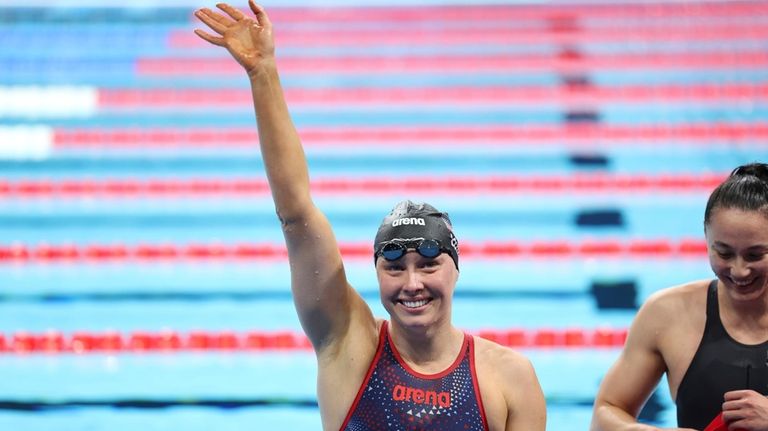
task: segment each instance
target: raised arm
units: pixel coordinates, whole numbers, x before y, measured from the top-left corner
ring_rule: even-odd
[[[218,35],[212,35],[198,29],[194,32],[209,43],[226,48],[245,70],[250,80],[262,154],[277,213],[281,223],[289,255],[293,297],[302,326],[318,353],[345,334],[352,318],[373,318],[361,298],[348,284],[342,263],[340,252],[330,225],[324,215],[314,204],[310,195],[310,184],[307,163],[298,134],[290,116],[281,85],[276,64],[271,22],[263,9],[251,0],[249,4],[253,18],[226,4],[216,4],[222,13],[205,8],[194,12],[197,17]]]

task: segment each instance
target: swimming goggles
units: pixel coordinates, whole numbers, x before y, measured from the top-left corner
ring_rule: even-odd
[[[415,240],[393,240],[386,242],[376,255],[384,257],[388,261],[394,261],[400,259],[409,250],[413,249],[420,255],[427,258],[436,258],[441,252],[450,253],[447,249],[443,248],[438,240],[430,239],[419,239]]]

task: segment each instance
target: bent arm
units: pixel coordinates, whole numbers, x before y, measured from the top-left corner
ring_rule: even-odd
[[[656,327],[660,319],[658,307],[647,303],[638,313],[630,329],[628,337],[622,353],[603,379],[595,401],[592,421],[590,431],[635,431],[658,430],[658,428],[638,423],[636,417],[658,383],[666,368],[663,358],[658,349],[656,337],[659,329]]]
[[[624,352],[606,375],[595,400],[591,431],[635,431],[658,430],[654,427],[639,424],[636,419],[642,406],[647,400],[660,378],[662,373],[650,366],[642,367],[641,362],[650,363],[649,358],[642,359],[637,354]]]
[[[318,352],[345,332],[354,308],[368,310],[363,301],[347,282],[339,249],[330,224],[311,199],[308,167],[300,139],[290,115],[281,84],[275,59],[271,23],[264,10],[250,0],[249,4],[256,18],[250,18],[231,6],[223,4],[218,6],[227,16],[205,9],[196,12],[196,16],[221,36],[215,37],[196,29],[196,34],[211,43],[225,48],[245,68],[250,81],[262,155],[276,210],[281,223],[287,247],[291,272],[291,284],[294,301],[303,328]]]

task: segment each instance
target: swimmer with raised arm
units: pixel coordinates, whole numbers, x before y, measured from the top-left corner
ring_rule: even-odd
[[[448,215],[427,204],[400,202],[384,220],[375,238],[373,255],[382,303],[389,314],[389,320],[378,319],[347,280],[339,248],[328,220],[311,200],[308,168],[299,137],[291,119],[277,71],[271,23],[263,8],[250,1],[252,16],[223,3],[216,6],[221,10],[200,9],[194,13],[214,34],[195,29],[196,34],[210,43],[225,48],[242,65],[250,80],[262,154],[271,190],[287,246],[291,272],[291,286],[296,309],[303,328],[314,348],[318,365],[318,401],[324,430],[494,430],[543,431],[545,427],[545,401],[532,365],[524,356],[500,345],[464,333],[451,324],[452,297],[459,274],[459,249]]]

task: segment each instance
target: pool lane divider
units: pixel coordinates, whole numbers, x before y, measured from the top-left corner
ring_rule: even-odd
[[[306,148],[329,146],[348,146],[358,148],[363,142],[368,147],[402,145],[464,146],[468,145],[527,146],[534,144],[591,146],[602,143],[612,146],[641,145],[650,144],[668,146],[678,142],[690,142],[706,146],[719,142],[736,142],[753,141],[762,143],[768,140],[768,122],[754,123],[726,123],[711,122],[705,123],[642,125],[591,124],[527,125],[386,126],[304,127],[298,131]],[[15,133],[7,138],[19,146],[27,143],[23,138],[25,133],[38,140],[46,133],[51,134],[49,145],[56,149],[114,148],[119,149],[152,147],[185,150],[196,147],[220,150],[224,148],[257,148],[258,135],[253,127],[207,128],[46,128],[22,128],[0,127],[0,133]]]
[[[399,106],[444,106],[449,103],[462,105],[545,106],[549,104],[571,106],[598,106],[611,103],[638,104],[658,102],[671,103],[708,102],[712,103],[757,101],[768,99],[768,85],[763,83],[732,83],[720,84],[600,86],[582,84],[574,85],[564,80],[562,86],[529,86],[525,87],[493,86],[451,88],[447,87],[405,87],[385,88],[367,87],[345,88],[286,88],[286,98],[293,108],[334,106],[377,108],[395,103]],[[103,111],[153,110],[228,109],[252,109],[251,95],[246,88],[163,88],[143,89],[121,88],[100,88],[89,86],[0,86],[0,118],[25,118],[48,119],[92,117]],[[562,47],[572,51],[574,47]]]
[[[645,68],[649,70],[764,70],[768,65],[768,52],[752,50],[735,52],[719,51],[701,52],[629,54],[594,54],[578,56],[562,55],[467,55],[403,56],[392,58],[377,56],[333,57],[283,57],[277,61],[284,75],[329,73],[334,74],[385,74],[405,72],[412,73],[468,73],[501,72],[517,73],[548,72],[573,73],[581,71],[634,70]],[[188,56],[169,58],[141,57],[135,61],[135,74],[142,77],[238,76],[242,75],[242,67],[226,58],[195,57]]]
[[[326,24],[335,25],[349,23],[379,23],[446,22],[489,21],[518,22],[531,19],[556,21],[577,18],[614,21],[621,18],[635,19],[642,18],[676,18],[688,24],[702,18],[730,18],[764,16],[768,13],[768,7],[763,1],[720,1],[699,2],[630,2],[576,3],[485,5],[430,5],[412,6],[396,5],[384,7],[376,6],[341,6],[333,8],[333,14],[329,14],[327,8],[286,6],[269,8],[272,20],[290,28],[296,24]],[[116,24],[171,24],[186,25],[194,21],[189,7],[127,8],[110,7],[60,8],[54,13],[48,13],[46,8],[8,7],[0,17],[0,22],[36,24],[68,24],[85,21],[91,24],[106,24],[112,26]],[[566,31],[567,27],[561,27],[561,31]]]
[[[313,180],[311,186],[313,193],[329,195],[409,193],[447,193],[454,195],[521,193],[620,193],[711,192],[728,174],[665,174],[661,175],[585,173],[571,175],[491,176],[460,176],[398,177],[326,178]],[[0,180],[0,199],[33,198],[43,199],[52,198],[92,197],[130,198],[199,196],[265,196],[269,194],[269,185],[265,179],[110,179],[104,180],[82,179],[47,180]]]
[[[400,106],[432,105],[449,103],[472,104],[533,104],[537,106],[553,103],[572,105],[615,103],[684,102],[712,102],[762,100],[768,99],[768,83],[742,83],[671,85],[635,85],[619,86],[575,85],[563,80],[563,86],[489,86],[467,87],[405,87],[383,88],[377,87],[329,88],[286,88],[286,97],[291,107],[314,106],[378,106],[396,103]],[[91,113],[96,109],[212,109],[233,108],[250,109],[252,104],[251,96],[247,88],[163,88],[151,89],[103,88],[99,89],[84,87],[77,90],[68,90],[82,102],[76,112]],[[19,99],[18,105],[29,106],[31,89],[6,89],[9,96]],[[50,91],[54,97],[64,93],[66,89],[55,87],[43,87],[32,95]],[[14,103],[7,103],[4,111],[0,107],[0,115],[19,114],[13,109]],[[47,114],[42,108],[39,115]],[[48,109],[54,110],[49,103]]]
[[[287,252],[283,244],[253,243],[225,244],[221,243],[173,244],[94,244],[86,245],[64,244],[43,244],[33,245],[14,243],[0,245],[0,264],[76,263],[145,262],[256,260],[287,260]],[[460,242],[461,257],[491,259],[562,258],[566,259],[603,257],[657,259],[684,258],[701,258],[707,256],[707,246],[705,240],[693,239],[634,239],[630,240],[585,240],[581,241],[557,240],[524,242],[508,241]],[[345,258],[372,259],[372,251],[370,243],[340,243],[340,251]]]
[[[33,333],[21,331],[10,334],[0,333],[0,354],[21,354],[42,353],[55,354],[122,353],[208,351],[298,351],[311,349],[311,344],[303,334],[290,331],[267,332],[263,331],[199,331],[181,332],[173,330],[120,332],[116,331],[78,331],[66,334],[56,329],[41,333]],[[554,329],[547,328],[529,329],[512,328],[479,330],[473,334],[506,346],[520,348],[618,348],[624,345],[627,334],[627,328],[600,328],[588,329],[576,328]]]
[[[276,36],[276,41],[281,48],[335,47],[346,46],[352,47],[423,46],[458,46],[481,43],[485,46],[496,44],[503,46],[521,45],[578,44],[651,43],[688,42],[692,45],[708,41],[733,42],[732,49],[738,49],[736,42],[762,41],[768,38],[768,25],[756,23],[709,23],[703,22],[698,25],[679,23],[668,25],[645,25],[637,21],[620,23],[624,26],[584,26],[571,29],[556,29],[549,31],[538,28],[507,28],[493,27],[494,21],[473,23],[468,20],[466,25],[453,31],[442,28],[436,30],[404,26],[396,31],[343,30],[326,28],[314,29],[288,29]],[[199,38],[188,30],[173,30],[168,34],[166,43],[171,48],[180,50],[209,49]],[[654,51],[654,46],[650,44],[643,48],[647,51]]]
[[[768,14],[768,6],[764,2],[746,1],[720,1],[701,2],[608,2],[562,3],[541,3],[494,5],[443,5],[364,7],[337,7],[332,15],[322,8],[300,8],[297,14],[297,8],[287,7],[270,9],[273,21],[288,24],[346,23],[385,22],[405,23],[414,22],[463,22],[479,20],[485,21],[520,22],[524,20],[567,20],[577,18],[596,20],[626,18],[636,19],[641,18],[676,18],[684,22],[696,22],[697,18],[711,17],[719,18],[764,16]],[[568,27],[560,27],[564,32]]]

